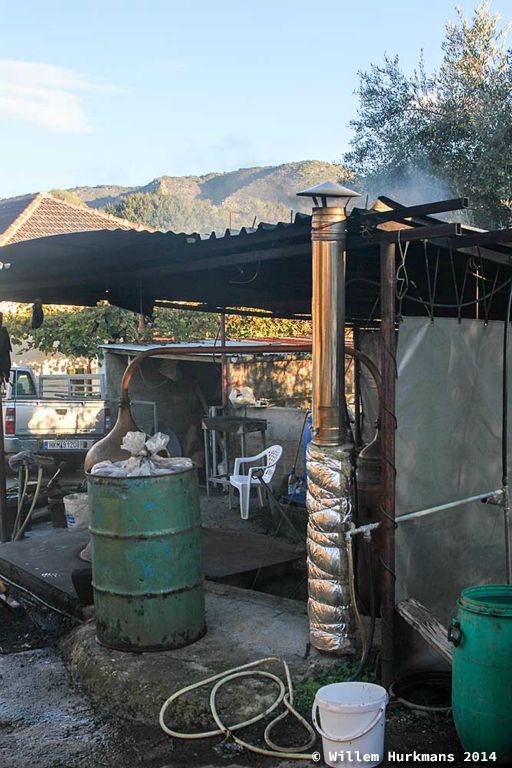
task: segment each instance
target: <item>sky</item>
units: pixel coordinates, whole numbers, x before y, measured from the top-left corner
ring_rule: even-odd
[[[349,120],[356,114],[358,71],[381,61],[385,52],[398,55],[406,71],[414,67],[423,48],[428,70],[439,65],[445,21],[455,18],[455,2],[444,0],[368,0],[364,2],[287,0],[93,0],[82,2],[26,0],[2,3],[0,62],[0,197],[60,187],[103,184],[141,185],[160,175],[189,175],[310,159],[339,161],[350,142]],[[510,0],[494,0],[491,8],[506,20],[512,19]],[[477,2],[458,1],[468,16]]]

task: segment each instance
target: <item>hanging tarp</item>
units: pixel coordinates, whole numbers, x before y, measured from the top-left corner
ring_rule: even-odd
[[[396,443],[396,513],[398,519],[405,514],[501,488],[501,408],[503,323],[496,321],[462,320],[443,318],[430,319],[405,317],[400,324],[398,333],[396,407],[397,424]],[[460,591],[470,585],[505,581],[505,565],[502,508],[475,502],[407,522],[398,523],[396,538],[396,600],[413,597],[426,605],[445,625],[451,617]],[[370,425],[376,411],[374,388],[364,375],[361,382],[365,424],[365,440],[373,435]],[[361,348],[380,365],[380,333],[366,332],[361,335]],[[508,408],[512,414],[512,385]],[[512,427],[509,436],[512,457]],[[512,363],[508,378],[512,383]]]
[[[501,484],[501,408],[503,324],[497,321],[486,324],[477,320],[436,319],[404,318],[399,328],[397,358],[397,433],[396,437],[397,499],[397,516],[500,488]],[[470,585],[505,581],[505,564],[502,510],[498,507],[475,502],[408,522],[398,523],[396,544],[397,598],[414,597],[431,609],[440,620],[446,623],[452,615],[457,597],[462,589]]]

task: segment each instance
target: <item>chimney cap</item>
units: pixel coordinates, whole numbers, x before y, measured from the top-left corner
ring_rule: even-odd
[[[317,198],[321,198],[323,206],[327,206],[327,198],[344,198],[347,204],[351,198],[360,197],[361,193],[352,190],[337,183],[333,182],[327,181],[304,190],[297,193],[297,196],[310,197],[317,203]]]

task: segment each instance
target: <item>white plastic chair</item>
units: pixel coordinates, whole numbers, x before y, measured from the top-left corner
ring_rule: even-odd
[[[259,478],[254,477],[255,472],[264,470],[262,477],[263,484],[270,484],[276,468],[277,463],[282,455],[283,449],[280,445],[273,445],[262,452],[254,456],[235,459],[234,472],[229,479],[230,484],[229,493],[230,508],[231,508],[232,492],[232,487],[239,491],[240,499],[240,506],[241,518],[245,520],[248,519],[249,513],[250,493],[252,488],[257,488],[260,504],[263,507],[262,484]],[[241,473],[241,465],[259,461],[261,459],[265,459],[265,462],[251,467],[246,475]]]

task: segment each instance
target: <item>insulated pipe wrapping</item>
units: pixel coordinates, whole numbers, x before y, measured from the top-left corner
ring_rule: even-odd
[[[350,497],[351,466],[349,453],[341,446],[319,446],[310,442],[307,448],[307,505],[309,516],[307,535],[308,573],[308,609],[311,643],[318,650],[342,655],[353,652],[347,553],[345,543],[345,534],[352,520]]]

